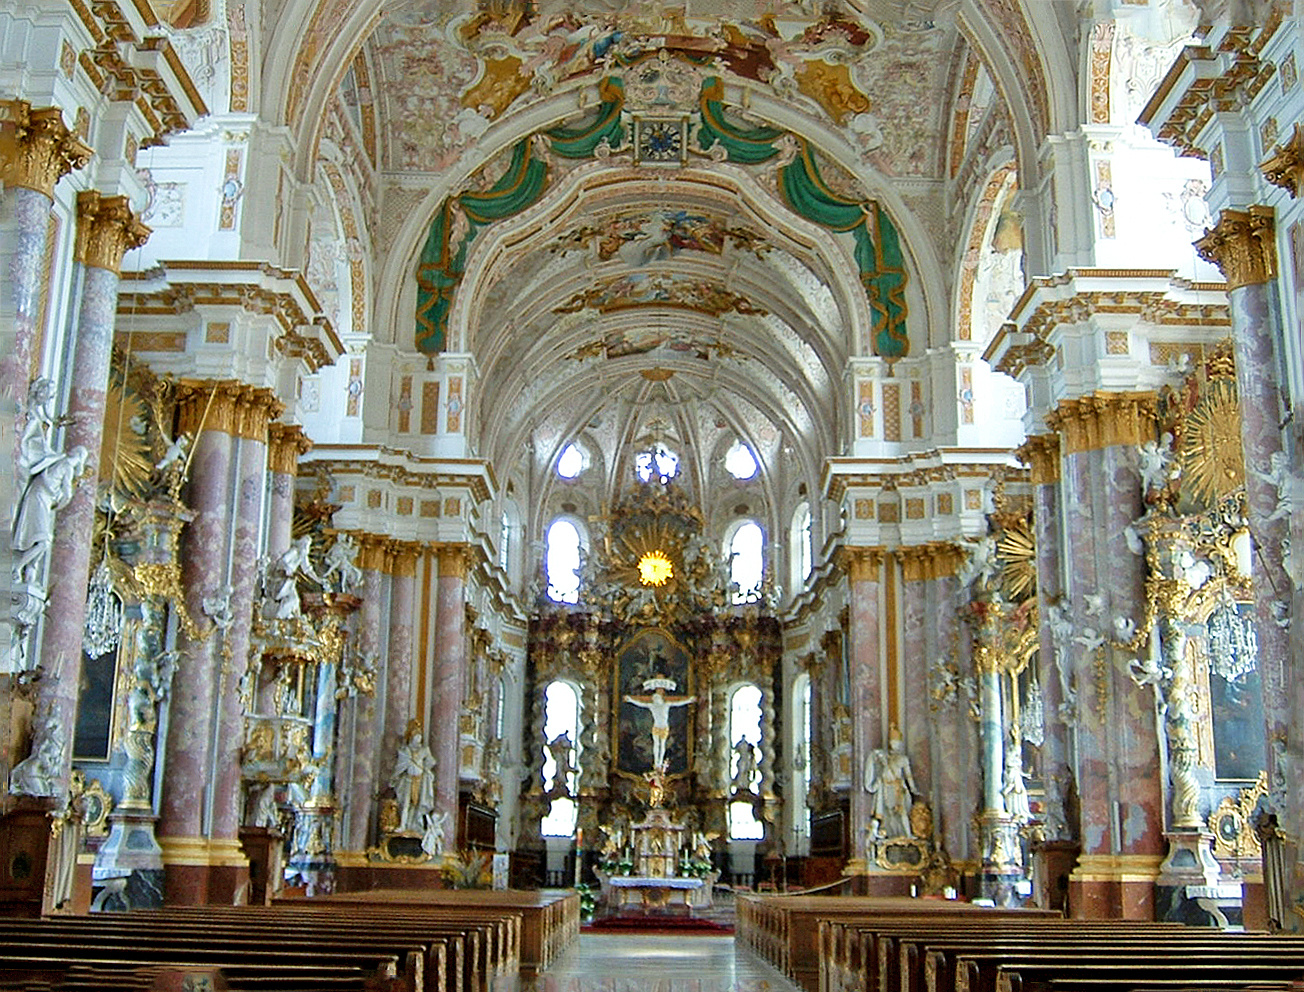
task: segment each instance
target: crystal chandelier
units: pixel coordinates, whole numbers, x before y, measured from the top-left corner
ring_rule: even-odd
[[[1214,611],[1207,622],[1208,644],[1211,670],[1226,681],[1232,683],[1239,681],[1256,668],[1258,644],[1256,631],[1252,619],[1240,612],[1234,602],[1228,602]]]
[[[89,587],[83,646],[86,654],[92,658],[98,658],[116,649],[120,638],[121,606],[114,594],[107,553],[101,560],[92,576]]]

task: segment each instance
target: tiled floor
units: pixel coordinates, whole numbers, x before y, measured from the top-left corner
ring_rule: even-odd
[[[584,934],[576,946],[537,980],[536,992],[800,992],[799,988],[745,947],[736,946],[733,936]]]

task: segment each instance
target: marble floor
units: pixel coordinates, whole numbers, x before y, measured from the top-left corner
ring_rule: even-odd
[[[799,988],[747,948],[735,945],[733,936],[672,935],[583,934],[576,946],[537,979],[532,988],[538,992],[800,992]]]

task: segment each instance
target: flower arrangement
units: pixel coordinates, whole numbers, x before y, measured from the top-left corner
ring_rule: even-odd
[[[461,852],[450,852],[444,855],[441,872],[452,889],[486,889],[491,887],[493,879],[492,866],[492,854],[470,850]]]
[[[623,855],[617,856],[613,855],[598,862],[597,867],[611,876],[632,876],[634,871],[634,863],[630,857]]]
[[[591,920],[596,912],[598,897],[592,886],[586,883],[578,883],[575,888],[580,897],[581,915],[584,920]]]
[[[679,872],[681,876],[703,879],[713,871],[713,864],[708,860],[694,856],[689,856],[681,859],[679,863]]]

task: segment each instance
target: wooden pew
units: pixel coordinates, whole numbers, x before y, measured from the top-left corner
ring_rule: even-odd
[[[1304,959],[1298,954],[1273,954],[1263,952],[1250,957],[1199,955],[1132,955],[1114,958],[1051,960],[1046,959],[1016,960],[1004,963],[996,967],[997,987],[1010,992],[1048,992],[1054,981],[1071,982],[1080,987],[1087,985],[1099,992],[1129,992],[1143,984],[1163,983],[1167,978],[1174,985],[1198,981],[1226,983],[1230,986],[1250,981],[1298,981],[1304,978]],[[957,982],[957,992],[963,987]]]
[[[340,893],[316,897],[311,902],[322,904],[358,906],[395,905],[452,908],[465,912],[478,911],[484,913],[494,910],[519,914],[521,918],[519,954],[521,978],[531,979],[548,966],[579,938],[580,903],[578,894],[572,891],[464,890],[419,890],[389,889],[355,893]],[[303,904],[304,900],[276,900],[274,905],[281,906],[291,901]]]
[[[1059,912],[1034,909],[1001,909],[948,901],[893,897],[770,895],[739,894],[736,898],[738,914],[737,931],[741,939],[777,968],[809,992],[818,992],[820,981],[820,920],[890,917],[907,914],[943,918],[976,914],[989,921],[1005,917],[1025,919],[1060,918]]]

